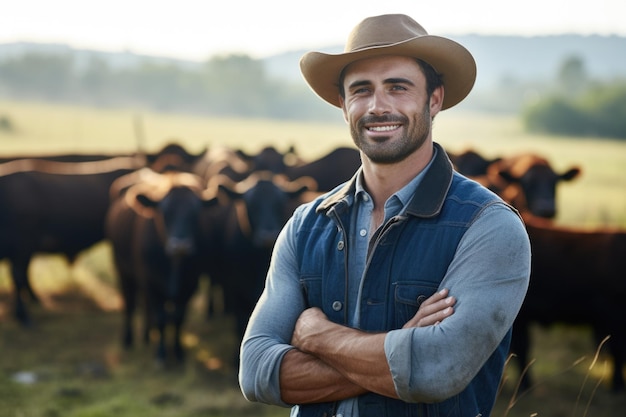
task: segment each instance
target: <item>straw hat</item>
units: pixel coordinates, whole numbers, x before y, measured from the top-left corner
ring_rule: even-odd
[[[449,108],[459,103],[468,95],[474,84],[476,76],[476,65],[474,59],[467,49],[456,42],[446,38],[428,34],[422,26],[408,16],[400,14],[390,14],[366,18],[355,27],[349,36],[343,54],[329,54],[318,52],[307,52],[300,60],[301,71],[308,84],[321,98],[335,106],[340,107],[338,82],[342,70],[349,64],[361,59],[386,55],[398,55],[418,58],[430,64],[442,77],[445,90],[443,109]]]

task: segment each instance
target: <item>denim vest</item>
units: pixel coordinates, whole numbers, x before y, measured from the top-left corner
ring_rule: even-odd
[[[488,205],[502,202],[496,195],[454,172],[445,152],[440,147],[432,165],[420,184],[405,213],[389,220],[383,227],[370,248],[360,302],[360,328],[365,331],[378,332],[401,328],[417,311],[421,302],[436,292],[454,255],[460,240],[477,215]],[[346,197],[354,194],[354,179],[324,200],[308,213],[297,235],[297,255],[301,273],[300,280],[309,307],[320,307],[333,323],[347,324],[348,309],[346,303],[347,252],[351,249],[347,244],[350,209]],[[364,417],[439,416],[488,416],[493,406],[505,361],[508,356],[511,330],[469,385],[459,394],[440,403],[409,403],[371,393],[359,396],[359,416]],[[299,417],[331,417],[335,415],[336,403],[299,405]]]

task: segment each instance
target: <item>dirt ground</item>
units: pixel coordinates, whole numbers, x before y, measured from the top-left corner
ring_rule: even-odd
[[[24,330],[11,318],[12,298],[7,290],[0,290],[0,416],[54,416],[70,404],[74,416],[193,416],[198,415],[221,416],[288,416],[288,410],[248,403],[238,390],[235,373],[231,360],[237,349],[229,317],[205,318],[205,295],[199,294],[193,301],[190,315],[183,338],[188,357],[182,370],[158,369],[154,367],[152,346],[139,345],[129,353],[120,348],[121,324],[121,301],[115,289],[100,282],[86,279],[63,292],[45,291],[40,293],[41,305],[28,304],[36,326]],[[492,416],[621,417],[626,409],[626,393],[613,394],[608,386],[610,363],[604,355],[600,356],[591,370],[595,352],[587,329],[562,327],[546,329],[533,328],[535,363],[532,368],[537,383],[529,393],[515,393],[518,375],[513,366],[507,366],[503,385]],[[54,398],[40,403],[28,394],[34,387],[38,388],[39,398]],[[126,398],[130,386],[136,392],[131,399]]]

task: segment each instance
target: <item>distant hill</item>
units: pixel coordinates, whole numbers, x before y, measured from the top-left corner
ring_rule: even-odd
[[[559,69],[566,59],[574,57],[581,59],[588,77],[592,80],[605,81],[626,80],[626,37],[616,36],[603,36],[563,35],[528,37],[510,36],[491,36],[471,34],[459,36],[449,36],[470,49],[477,62],[478,74],[473,93],[459,106],[468,109],[503,112],[518,112],[528,98],[535,98],[541,93],[547,92],[557,78]],[[17,42],[0,45],[0,62],[28,53],[59,55],[72,55],[72,61],[77,68],[85,68],[94,60],[104,62],[113,69],[135,67],[147,63],[176,66],[182,69],[192,70],[201,67],[204,62],[175,59],[170,57],[137,54],[130,51],[107,52],[95,50],[75,49],[63,44]],[[299,68],[299,60],[306,50],[293,50],[262,59],[269,77],[291,83],[296,83],[305,88]],[[317,50],[329,53],[340,53],[343,46],[331,45]],[[311,93],[302,100],[312,100],[318,108],[320,103]],[[164,94],[168,106],[173,102],[171,93]],[[182,97],[179,104],[186,106],[190,100]],[[134,84],[143,84],[144,79],[140,77]],[[296,104],[287,105],[291,112]]]
[[[555,77],[562,62],[568,57],[577,56],[582,59],[590,76],[597,79],[626,78],[626,37],[614,36],[603,36],[561,35],[529,37],[472,35],[450,36],[468,48],[477,60],[478,72],[476,89],[495,87],[505,79],[516,79],[521,81],[546,80]],[[133,66],[146,61],[171,64],[191,68],[199,66],[201,62],[176,59],[160,56],[139,55],[129,51],[111,52],[77,49],[61,44],[48,44],[20,42],[16,43],[0,44],[0,60],[28,52],[59,54],[74,54],[78,65],[82,65],[92,58],[97,57],[105,61],[114,68]],[[263,59],[268,72],[272,77],[301,82],[298,61],[307,50],[295,50],[272,56]],[[317,49],[329,53],[341,52],[342,46],[331,46]]]
[[[555,77],[563,61],[572,56],[580,57],[583,61],[590,77],[600,79],[626,78],[626,37],[612,36],[599,36],[563,35],[531,37],[468,35],[450,37],[469,49],[477,62],[478,72],[475,88],[479,89],[495,87],[505,79],[514,79],[522,81],[547,80]],[[268,70],[271,74],[293,80],[301,80],[298,63],[305,50],[288,52],[265,59]],[[342,46],[319,49],[323,52],[332,53],[341,52]]]

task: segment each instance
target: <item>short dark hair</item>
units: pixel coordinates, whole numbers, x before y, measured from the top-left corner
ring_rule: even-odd
[[[435,89],[443,85],[443,76],[436,71],[431,65],[424,61],[420,59],[416,59],[416,61],[420,67],[426,79],[426,88],[428,97],[430,98]],[[344,77],[345,79],[345,66],[341,72],[339,78],[338,86],[341,97],[345,98]]]

